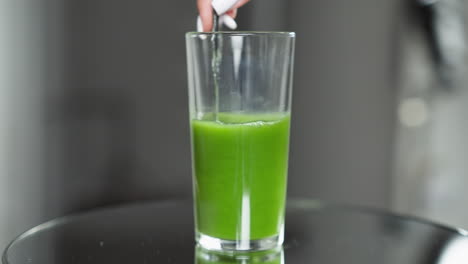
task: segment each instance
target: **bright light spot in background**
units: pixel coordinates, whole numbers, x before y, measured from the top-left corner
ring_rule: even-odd
[[[404,125],[410,127],[416,127],[424,125],[427,121],[429,116],[428,111],[427,103],[421,98],[414,97],[416,98],[407,98],[402,101],[399,106],[398,110],[398,114],[400,122]]]
[[[468,263],[468,237],[460,237],[462,238],[457,238],[450,242],[443,252],[437,263],[440,264],[455,264]]]

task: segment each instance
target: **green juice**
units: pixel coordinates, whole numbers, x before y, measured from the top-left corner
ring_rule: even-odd
[[[193,153],[194,189],[196,208],[196,228],[199,233],[213,237],[228,240],[237,240],[244,239],[255,240],[278,235],[284,222],[284,215],[288,162],[289,134],[290,118],[289,114],[264,114],[252,115],[219,113],[217,121],[213,121],[213,115],[208,115],[200,120],[191,120]]]

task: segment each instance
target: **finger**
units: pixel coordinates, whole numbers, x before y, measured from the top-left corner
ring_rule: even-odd
[[[236,18],[237,14],[237,9],[232,9],[227,12],[225,14],[229,16],[234,19]]]
[[[224,24],[227,27],[232,30],[235,30],[237,28],[237,24],[233,18],[225,14],[220,17],[220,23]]]
[[[211,0],[198,0],[197,3],[198,10],[199,12],[203,27],[203,31],[206,32],[212,30],[213,16],[213,11],[211,5]]]

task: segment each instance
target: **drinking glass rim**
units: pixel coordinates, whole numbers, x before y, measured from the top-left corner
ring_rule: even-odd
[[[265,35],[276,36],[291,37],[295,37],[296,33],[295,32],[281,31],[227,31],[205,32],[201,32],[191,31],[193,32],[188,32],[187,31],[186,36],[190,37],[205,36],[217,35],[234,36],[260,36]]]

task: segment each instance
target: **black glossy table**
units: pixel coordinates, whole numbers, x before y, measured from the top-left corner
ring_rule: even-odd
[[[3,264],[77,264],[81,263],[118,264],[122,263],[141,264],[166,263],[183,264],[195,263],[200,264],[213,263],[284,263],[289,264],[310,263],[383,264],[387,263],[404,264],[459,264],[468,263],[468,234],[465,230],[454,229],[420,220],[398,216],[375,210],[362,208],[327,205],[311,200],[295,200],[288,203],[286,223],[286,238],[283,252],[276,253],[267,258],[259,257],[254,258],[244,257],[227,260],[197,252],[196,259],[193,232],[192,206],[190,202],[176,201],[136,204],[104,209],[53,220],[28,231],[12,242],[5,252],[3,258]]]

